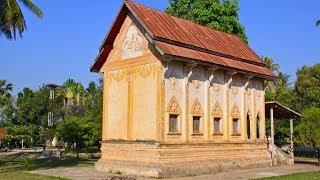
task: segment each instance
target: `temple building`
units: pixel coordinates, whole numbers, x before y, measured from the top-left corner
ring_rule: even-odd
[[[261,59],[249,46],[236,36],[199,25],[129,1],[125,1],[101,46],[99,54],[91,67],[91,71],[102,73],[104,84],[103,109],[102,157],[96,164],[96,169],[100,171],[113,172],[119,171],[123,173],[154,177],[186,176],[194,174],[202,174],[246,168],[272,166],[271,153],[268,149],[266,134],[265,113],[264,82],[273,80],[277,77],[268,69]]]

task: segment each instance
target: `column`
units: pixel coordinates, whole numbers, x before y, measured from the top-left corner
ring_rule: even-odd
[[[184,65],[184,76],[183,93],[183,98],[184,102],[183,103],[184,109],[182,114],[184,121],[184,132],[185,132],[183,136],[184,138],[184,142],[189,142],[189,134],[190,136],[189,129],[189,79],[192,74],[192,66],[188,65]]]
[[[274,124],[273,111],[273,107],[270,108],[270,112],[271,126],[271,145],[274,146]]]
[[[293,119],[290,119],[290,144],[291,142],[290,147],[292,151],[291,153],[292,157],[294,157],[293,144]]]
[[[210,113],[209,115],[210,109],[209,110],[210,104],[210,93],[209,89],[210,85],[210,80],[208,79],[212,76],[209,74],[210,70],[206,70],[205,73],[205,85],[204,83],[205,88],[204,92],[205,96],[204,105],[204,119],[203,123],[204,137],[207,142],[209,140],[210,128]]]

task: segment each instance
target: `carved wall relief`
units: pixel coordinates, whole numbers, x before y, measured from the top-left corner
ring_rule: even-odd
[[[239,92],[239,88],[237,87],[231,87],[231,90],[233,95],[237,95]]]
[[[248,88],[246,88],[245,91],[245,95],[250,96],[251,96],[251,90]]]
[[[236,118],[240,118],[240,112],[239,108],[237,104],[235,104],[232,109],[231,114],[232,112],[231,116],[232,114],[232,117]]]
[[[198,80],[192,80],[192,84],[195,89],[199,89],[201,86],[201,82]]]
[[[172,85],[174,87],[176,84],[176,77],[172,77],[168,80],[170,80],[171,87]]]
[[[171,114],[181,114],[181,109],[175,97],[176,96],[172,96],[167,106],[167,112]]]
[[[215,106],[213,108],[212,112],[212,116],[217,117],[222,117],[223,116],[222,109],[219,103],[220,102],[216,102]]]
[[[152,70],[152,68],[151,68],[146,65],[142,66],[141,66],[139,70],[139,75],[144,78],[148,77],[150,74]]]
[[[123,79],[125,73],[123,72],[125,71],[117,70],[113,72],[110,72],[110,76],[117,81],[119,81]]]
[[[202,110],[201,105],[198,99],[195,99],[195,100],[191,108],[191,109],[190,113],[194,115],[202,116],[203,115],[203,111]]]
[[[132,24],[129,28],[127,32],[126,36],[122,43],[121,52],[121,59],[125,59],[134,58],[142,55],[143,53],[143,37],[140,32],[134,24]]]
[[[120,70],[116,70],[112,71],[109,73],[110,77],[111,77],[117,81],[119,81],[123,79],[124,78],[128,79],[129,78],[134,78],[138,75],[144,78],[146,78],[150,76],[151,74],[155,75],[157,72],[157,68],[158,66],[154,64],[150,64],[152,65],[148,65],[138,66],[132,67]]]

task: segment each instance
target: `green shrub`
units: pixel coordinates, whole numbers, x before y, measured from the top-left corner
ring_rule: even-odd
[[[35,166],[35,164],[32,159],[28,158],[24,158],[23,160],[25,168],[27,169],[25,170],[31,171]]]

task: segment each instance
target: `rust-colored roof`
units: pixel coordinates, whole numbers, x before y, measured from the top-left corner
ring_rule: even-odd
[[[242,40],[236,36],[210,28],[205,27],[192,22],[175,17],[145,6],[128,1],[125,1],[116,20],[113,25],[101,48],[100,53],[92,67],[91,70],[96,72],[100,70],[112,48],[113,42],[127,14],[131,12],[134,16],[141,24],[152,39],[154,44],[161,48],[164,54],[176,57],[191,59],[210,63],[227,68],[257,74],[264,78],[271,79],[276,77],[270,70],[266,68],[260,57],[246,44]]]

